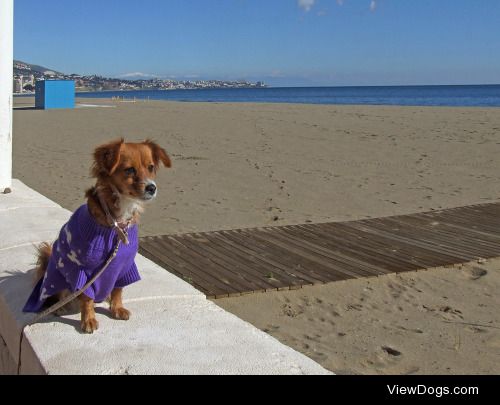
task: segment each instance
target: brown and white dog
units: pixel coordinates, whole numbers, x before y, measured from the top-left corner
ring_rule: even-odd
[[[92,176],[97,180],[96,185],[86,192],[88,211],[98,224],[104,227],[115,227],[114,220],[121,228],[137,223],[146,203],[154,199],[157,194],[156,175],[161,164],[170,169],[171,161],[165,150],[151,140],[147,140],[141,143],[127,143],[122,138],[95,148],[94,161],[91,171]],[[82,293],[79,298],[81,317],[81,327],[84,332],[91,333],[99,327],[95,316],[94,301]],[[124,308],[122,301],[122,288],[114,288],[109,298],[110,302],[110,310],[113,317],[122,320],[129,320],[130,312]],[[44,278],[52,253],[52,248],[51,244],[43,243],[38,250],[37,274],[39,279]],[[52,302],[68,295],[69,291],[50,298]]]

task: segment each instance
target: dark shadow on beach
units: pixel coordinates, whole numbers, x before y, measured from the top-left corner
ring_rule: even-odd
[[[39,108],[32,106],[28,107],[14,107],[13,110],[15,111],[19,111],[34,110],[38,110]]]

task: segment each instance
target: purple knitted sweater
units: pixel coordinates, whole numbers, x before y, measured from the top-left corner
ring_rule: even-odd
[[[117,239],[116,229],[100,226],[91,215],[86,204],[80,207],[71,217],[68,223],[64,225],[60,232],[58,240],[54,243],[52,252],[45,277],[37,283],[23,310],[25,312],[40,312],[43,308],[46,299],[67,289],[73,292],[82,288],[89,279],[102,268],[114,249]],[[97,302],[103,302],[109,296],[113,289],[124,287],[140,280],[139,274],[134,259],[138,249],[138,232],[137,225],[132,225],[128,231],[129,245],[121,244],[117,254],[109,266],[99,278],[83,294]]]

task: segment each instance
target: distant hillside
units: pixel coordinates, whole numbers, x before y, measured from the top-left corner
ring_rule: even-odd
[[[14,76],[27,75],[31,75],[32,73],[36,77],[46,76],[53,75],[57,76],[62,75],[62,73],[42,66],[30,64],[22,61],[14,60]]]
[[[30,64],[22,61],[14,60],[14,93],[17,94],[27,91],[33,91],[36,81],[41,80],[73,80],[77,91],[130,90],[167,90],[190,89],[227,88],[261,88],[268,87],[262,82],[253,83],[245,80],[232,81],[224,80],[182,80],[162,79],[156,78],[128,80],[124,78],[108,78],[97,75],[91,75],[67,74],[52,70],[43,66]]]

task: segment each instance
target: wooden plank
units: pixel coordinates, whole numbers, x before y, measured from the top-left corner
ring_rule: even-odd
[[[354,229],[346,224],[333,224],[331,225],[338,229],[340,235],[349,235],[354,238],[358,238],[363,243],[362,247],[376,256],[378,251],[382,250],[383,254],[380,260],[387,260],[386,257],[390,255],[392,251],[394,255],[390,260],[402,261],[404,266],[408,261],[415,266],[420,267],[427,267],[430,263],[434,263],[436,260],[435,254],[431,256],[427,251],[404,242],[376,234],[370,234]]]
[[[393,218],[383,218],[379,219],[374,219],[370,220],[369,226],[384,232],[388,232],[406,238],[414,244],[418,241],[419,242],[428,244],[428,249],[433,251],[436,253],[449,254],[455,260],[462,257],[464,252],[464,248],[463,244],[455,243],[454,238],[446,239],[443,242],[436,233],[433,233],[426,230],[420,230],[414,227],[410,227],[398,225]]]
[[[240,295],[248,293],[300,288],[304,285],[312,285],[355,278],[368,277],[466,262],[479,258],[500,256],[500,202],[421,213],[338,223],[310,224],[285,226],[141,238],[140,252],[144,255],[180,277],[186,279],[208,296],[214,298]]]
[[[240,278],[223,267],[218,265],[215,261],[213,261],[211,256],[207,256],[200,252],[187,242],[186,238],[173,236],[169,236],[168,239],[178,244],[178,249],[182,251],[185,257],[189,258],[190,262],[196,269],[204,274],[217,274],[217,279],[224,283],[229,294],[235,294],[247,288],[246,284]]]
[[[410,230],[407,223],[406,223],[401,219],[394,219],[386,219],[384,222],[393,224],[406,233],[416,235],[416,238],[420,240],[426,240],[434,242],[440,246],[445,246],[448,248],[453,248],[459,251],[468,253],[480,257],[492,249],[492,247],[483,247],[482,244],[477,241],[473,243],[469,240],[465,240],[464,235],[455,234],[452,236],[443,234],[437,230],[430,230],[429,228],[421,227],[412,224]]]
[[[402,224],[413,224],[414,226],[424,228],[431,232],[444,236],[444,237],[455,238],[464,242],[472,244],[476,243],[485,247],[496,248],[500,246],[500,235],[497,237],[490,237],[471,231],[462,228],[459,232],[456,227],[451,226],[444,221],[429,220],[421,216],[410,216],[410,215],[392,219]]]
[[[185,277],[182,278],[192,281],[193,285],[201,285],[210,292],[210,297],[215,296],[220,297],[229,296],[229,292],[226,285],[221,282],[218,277],[200,271],[182,256],[182,253],[168,245],[168,241],[161,238],[156,238],[143,245],[142,243],[141,250],[145,249],[152,253],[159,260],[155,260],[155,262],[162,261]]]
[[[353,265],[352,262],[344,261],[340,261],[335,257],[333,253],[315,244],[303,237],[296,238],[295,232],[291,232],[287,233],[283,228],[278,228],[280,229],[273,230],[271,236],[284,243],[289,245],[291,249],[295,251],[299,249],[307,255],[306,257],[314,256],[316,260],[322,263],[326,266],[332,266],[336,271],[351,277],[356,278],[379,275],[383,272],[375,272],[363,270],[363,267]]]
[[[235,232],[224,232],[224,236],[228,239],[236,243],[239,243],[238,248],[243,252],[250,248],[258,255],[254,258],[260,261],[270,269],[273,273],[282,274],[286,277],[299,281],[301,285],[307,285],[324,284],[320,276],[303,269],[293,258],[284,258],[273,250],[271,250],[265,245],[258,242],[260,241],[240,235],[240,231]]]
[[[425,217],[443,218],[444,219],[448,218],[457,219],[465,222],[470,225],[475,225],[481,227],[491,228],[490,230],[495,234],[497,234],[498,218],[492,215],[485,218],[484,213],[480,213],[463,209],[463,210],[446,211],[439,214],[432,212],[422,213],[421,215]]]
[[[474,217],[489,218],[494,221],[498,223],[499,219],[500,212],[498,204],[491,204],[493,205],[488,205],[481,207],[470,206],[462,207],[458,210],[448,212],[454,214],[469,214]],[[443,215],[447,215],[447,211],[443,211]]]
[[[275,290],[278,288],[265,281],[265,280],[260,274],[256,276],[253,269],[245,265],[244,262],[233,260],[228,253],[208,243],[201,243],[192,235],[190,235],[182,238],[182,243],[198,253],[207,257],[221,268],[217,272],[230,273],[242,282],[244,286],[251,288],[251,292],[264,292],[267,290]]]
[[[189,268],[179,266],[179,263],[172,261],[170,252],[163,250],[156,249],[151,242],[141,242],[140,253],[157,264],[163,267],[174,274],[187,281],[195,287],[211,298],[224,294],[225,289],[222,289],[214,285],[209,281],[204,279],[200,279],[197,274],[191,272]]]
[[[270,269],[274,272],[280,270],[290,277],[296,278],[312,285],[319,284],[323,284],[324,282],[321,276],[314,271],[316,270],[306,268],[294,258],[290,256],[286,256],[286,252],[281,252],[274,249],[269,249],[269,246],[250,236],[245,235],[242,230],[236,231],[225,231],[221,233],[228,238],[240,244],[235,246],[245,251],[247,246],[259,254],[258,259],[263,261],[271,266]]]
[[[442,240],[435,234],[430,234],[426,232],[408,231],[403,228],[391,228],[390,231],[393,235],[410,240],[414,240],[413,244],[420,243],[421,247],[433,252],[436,256],[438,255],[442,257],[448,255],[451,262],[455,262],[458,260],[473,260],[482,256],[474,251],[466,249],[465,245],[447,240]],[[380,224],[372,224],[371,226],[379,229],[384,226]]]
[[[355,277],[340,270],[341,268],[327,261],[322,258],[310,253],[305,249],[300,248],[282,241],[279,237],[275,237],[272,233],[264,232],[262,228],[252,232],[252,237],[259,239],[263,242],[275,248],[280,248],[285,252],[284,254],[294,258],[298,262],[304,265],[305,269],[309,268],[314,268],[317,274],[321,276],[323,281],[338,281],[353,278]]]
[[[344,224],[344,225],[370,234],[382,236],[390,239],[404,243],[412,247],[412,245],[436,255],[436,258],[440,257],[445,258],[451,262],[456,261],[470,261],[476,258],[474,256],[462,254],[454,249],[449,249],[441,246],[437,247],[436,243],[430,241],[417,239],[415,235],[402,235],[393,229],[384,229],[384,227],[373,222],[371,222],[369,226],[353,222]]]
[[[411,269],[425,268],[430,261],[424,261],[417,257],[410,256],[403,251],[399,245],[395,250],[394,244],[390,241],[381,242],[374,237],[368,238],[359,232],[353,233],[349,232],[350,228],[340,228],[337,223],[329,229],[323,226],[316,226],[304,225],[299,227],[310,234],[319,237],[323,237],[323,240],[318,242],[332,249],[338,250],[353,260],[361,260],[365,262],[372,263],[385,270],[385,273],[390,273],[397,269],[409,267]]]
[[[390,247],[394,247],[399,251],[410,257],[423,261],[427,264],[439,262],[446,263],[453,262],[457,260],[455,256],[450,254],[437,253],[435,249],[431,249],[427,243],[415,242],[413,239],[400,237],[390,232],[385,233],[371,227],[368,227],[364,224],[359,224],[356,222],[348,222],[350,223],[334,224],[326,224],[327,226],[331,225],[337,227],[341,227],[343,232],[361,236],[369,241],[368,243],[378,243],[385,244]]]
[[[459,232],[467,232],[471,234],[475,234],[482,237],[489,238],[494,238],[498,237],[498,233],[490,232],[486,232],[476,225],[467,221],[452,218],[448,216],[446,217],[441,217],[437,218],[435,217],[429,216],[427,217],[437,221],[445,224],[450,227],[455,228]]]
[[[424,220],[430,220],[435,221],[441,223],[446,223],[448,219],[458,218],[463,222],[470,226],[476,226],[481,225],[474,219],[468,218],[464,215],[465,211],[456,211],[452,212],[445,212],[438,215],[434,213],[427,213],[415,214],[401,217],[404,218],[409,217]],[[495,230],[492,236],[498,237],[498,230],[497,226],[500,226],[500,219],[498,218],[492,217],[488,220],[488,224],[493,225]]]
[[[281,232],[287,233],[288,237],[293,239],[298,243],[303,243],[307,246],[312,246],[313,251],[318,250],[320,254],[342,265],[347,266],[356,274],[368,277],[382,275],[391,272],[387,265],[387,262],[382,263],[381,261],[371,260],[373,258],[361,257],[356,257],[350,254],[351,250],[348,249],[353,246],[347,243],[343,240],[337,242],[336,236],[333,232],[325,235],[319,235],[308,231],[307,228],[300,226],[287,226],[279,228]]]
[[[245,268],[250,269],[254,275],[256,277],[267,280],[276,289],[281,288],[286,285],[302,285],[303,281],[289,275],[281,271],[282,270],[271,272],[269,264],[259,260],[259,253],[246,248],[245,246],[240,246],[225,235],[220,232],[216,233],[206,234],[205,237],[209,240],[211,245],[224,252],[224,254],[230,255],[234,262],[244,263]]]
[[[208,234],[202,236],[210,243],[198,243],[200,249],[202,249],[208,255],[212,255],[213,259],[218,261],[220,265],[225,267],[232,271],[235,269],[240,270],[237,274],[257,286],[264,291],[276,290],[280,287],[282,287],[287,284],[290,280],[282,280],[275,278],[266,277],[265,268],[253,265],[251,266],[247,265],[247,261],[243,260],[238,256],[227,242],[219,243]],[[189,239],[191,235],[186,238]]]
[[[470,212],[483,217],[489,218],[496,223],[500,223],[500,206],[496,204],[491,204],[493,205],[489,205],[481,207],[474,206],[462,207],[459,212]],[[446,214],[446,212],[443,213]]]
[[[491,220],[491,219],[468,214],[469,213],[462,212],[459,214],[447,214],[442,216],[444,221],[459,221],[474,229],[476,229],[487,233],[496,234],[498,231],[499,224]]]
[[[442,216],[442,221],[449,223],[455,223],[465,228],[469,228],[485,234],[491,236],[498,235],[498,226],[494,224],[492,225],[489,223],[484,223],[481,221],[469,218],[462,214],[454,214],[448,213]]]
[[[203,260],[199,261],[200,258],[190,252],[179,243],[178,243],[170,236],[163,238],[158,238],[155,240],[149,242],[150,246],[157,249],[158,252],[163,249],[162,256],[165,260],[169,254],[175,256],[178,260],[182,260],[185,264],[181,271],[188,272],[193,279],[203,280],[217,288],[217,295],[227,294],[226,296],[237,293],[239,291],[227,281],[223,276],[212,274],[206,271],[206,265]]]

